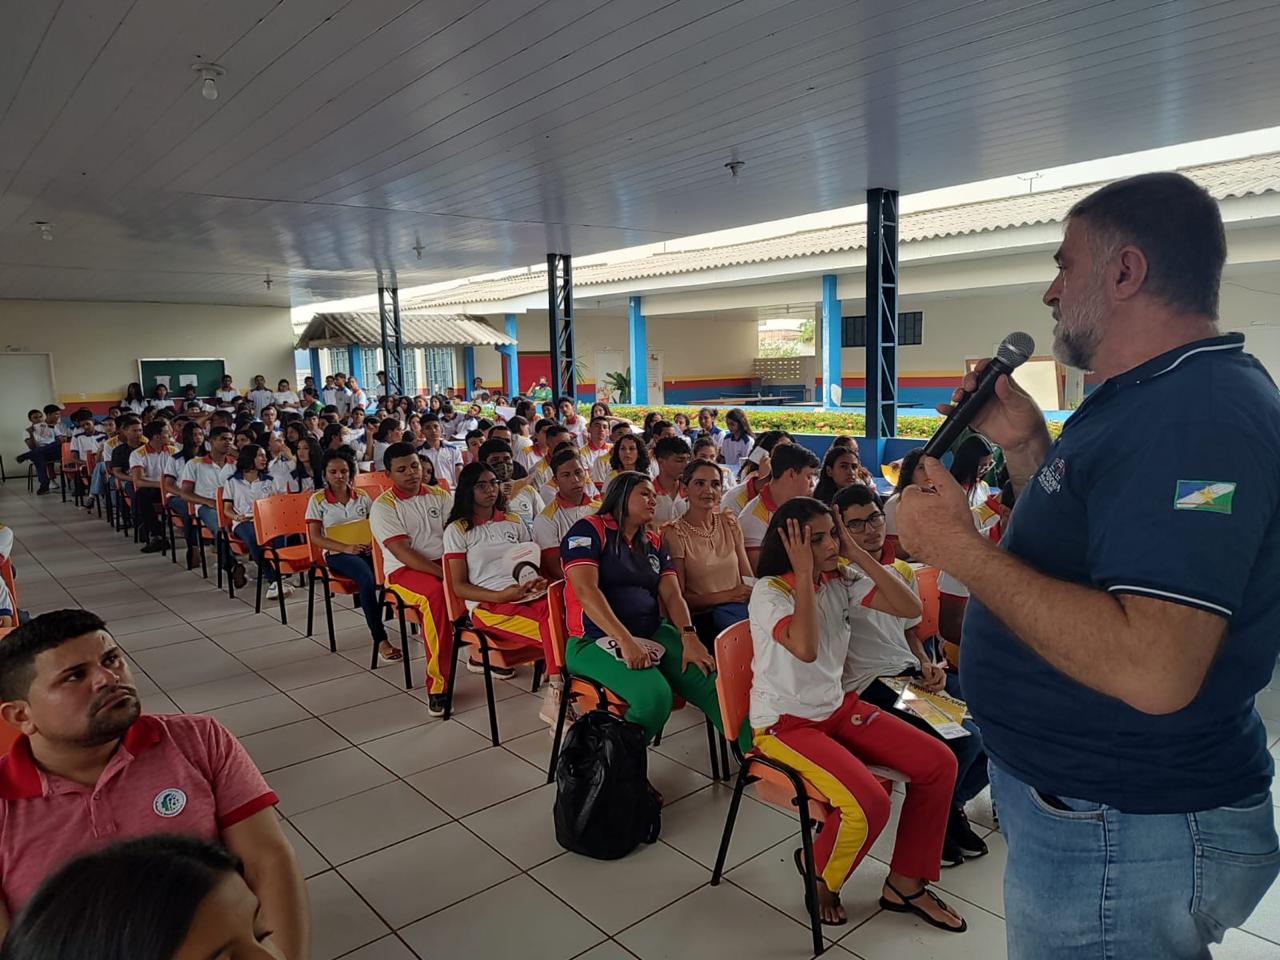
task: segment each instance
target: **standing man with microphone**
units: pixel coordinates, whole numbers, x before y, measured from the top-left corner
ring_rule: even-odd
[[[911,486],[897,508],[900,538],[913,555],[960,578],[973,594],[964,622],[963,687],[991,758],[992,795],[1009,848],[1005,882],[1006,925],[1010,960],[1201,959],[1228,928],[1242,924],[1280,872],[1270,793],[1273,765],[1253,696],[1269,682],[1280,651],[1280,393],[1261,365],[1243,350],[1243,336],[1217,331],[1218,288],[1227,250],[1217,204],[1200,186],[1178,174],[1149,174],[1109,184],[1073,206],[1056,259],[1059,271],[1043,298],[1054,314],[1054,353],[1063,362],[1105,377],[1053,443],[1033,400],[1003,374],[971,424],[1002,448],[1018,498],[1004,541],[997,547],[976,534],[963,492],[937,460],[925,460],[936,494]],[[965,390],[976,390],[982,370],[965,378]]]

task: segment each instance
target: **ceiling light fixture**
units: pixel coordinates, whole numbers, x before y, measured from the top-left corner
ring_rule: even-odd
[[[226,69],[218,64],[200,61],[196,61],[190,68],[201,77],[201,96],[210,102],[218,100],[219,93],[216,80],[226,75]]]
[[[52,231],[53,224],[47,221],[40,220],[33,221],[31,225],[36,227],[40,230],[41,238],[45,241],[52,241],[54,238]]]
[[[411,249],[415,251],[417,259],[421,260],[425,248],[420,238],[415,236],[415,245]]]
[[[735,158],[724,164],[725,168],[729,170],[732,178],[735,182],[738,180],[740,172],[745,168],[746,163],[740,160]]]
[[[268,271],[263,282],[268,291],[270,290],[272,285],[274,282],[269,272]]]

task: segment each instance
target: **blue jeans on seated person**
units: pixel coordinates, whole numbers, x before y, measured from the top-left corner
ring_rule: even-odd
[[[167,500],[167,506],[179,516],[186,519],[182,526],[186,543],[190,549],[198,546],[199,540],[195,526],[191,521],[191,504],[177,495],[170,495]]]
[[[993,799],[1009,849],[1004,885],[1009,960],[1125,960],[1144,957],[1165,960],[1210,960],[1209,943],[1221,941],[1226,929],[1243,924],[1280,872],[1273,806],[1268,792],[1241,800],[1237,805],[1184,814],[1129,814],[1093,801],[1044,795],[993,761],[990,765]]]
[[[272,566],[265,561],[263,551],[257,542],[253,522],[246,520],[234,526],[233,531],[236,536],[245,543],[250,557],[262,572],[265,580],[269,583],[275,583],[278,579],[278,575]],[[276,547],[284,547],[287,538],[278,536],[270,545]]]
[[[95,464],[91,477],[89,492],[91,496],[97,497],[102,495],[105,489],[106,473],[107,464],[105,460]]]
[[[61,460],[61,442],[54,443],[42,446],[27,451],[31,462],[34,465],[38,482],[41,487],[47,487],[50,482],[49,464]]]
[[[367,555],[362,555],[335,553],[326,553],[326,563],[334,572],[355,582],[359,589],[358,598],[372,637],[379,642],[387,640],[387,632],[381,617],[382,610],[377,597],[377,588],[375,583],[371,558]]]

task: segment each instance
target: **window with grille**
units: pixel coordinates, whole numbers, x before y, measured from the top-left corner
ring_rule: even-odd
[[[922,311],[898,313],[898,346],[922,345]],[[848,316],[842,318],[842,347],[866,347],[866,316]]]
[[[454,364],[454,349],[450,347],[428,347],[423,349],[426,380],[424,386],[430,394],[441,393],[447,388],[455,385]]]

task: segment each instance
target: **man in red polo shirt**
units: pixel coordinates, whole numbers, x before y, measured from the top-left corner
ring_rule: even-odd
[[[22,732],[7,754],[0,759],[0,925],[4,930],[47,875],[75,856],[117,840],[150,833],[184,833],[221,843],[244,861],[246,880],[261,902],[263,917],[287,960],[309,957],[309,909],[306,889],[292,848],[273,813],[277,798],[241,745],[211,717],[143,715],[131,672],[104,622],[88,610],[66,609],[39,616],[0,640],[0,717]]]

